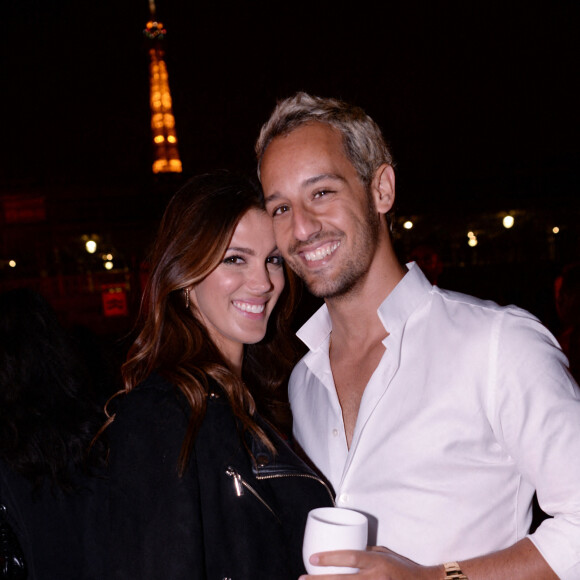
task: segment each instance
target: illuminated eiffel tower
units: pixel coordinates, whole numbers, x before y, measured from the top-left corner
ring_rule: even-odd
[[[163,24],[156,20],[156,9],[154,0],[149,0],[149,6],[151,18],[147,23],[144,33],[150,44],[149,48],[150,62],[150,101],[154,159],[152,167],[153,173],[182,173],[182,165],[178,151],[174,116],[172,110],[172,101],[169,87],[167,67],[164,59],[163,40],[166,34]]]

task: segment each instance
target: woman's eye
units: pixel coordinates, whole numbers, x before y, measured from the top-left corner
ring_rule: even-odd
[[[229,256],[225,258],[224,257],[223,263],[228,264],[239,264],[244,262],[243,258],[239,256]]]
[[[274,255],[276,256],[271,256],[267,258],[267,263],[272,265],[279,266],[283,265],[284,261],[283,257],[280,255]]]

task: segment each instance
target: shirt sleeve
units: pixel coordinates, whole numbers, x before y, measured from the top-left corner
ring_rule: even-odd
[[[110,578],[150,580],[162,578],[183,580],[205,576],[203,542],[200,512],[199,488],[195,471],[195,460],[191,457],[187,472],[181,478],[178,474],[178,460],[189,417],[168,384],[166,388],[135,389],[120,404],[110,431],[110,468],[109,491],[110,513]]]
[[[580,390],[569,372],[567,360],[553,335],[536,319],[525,311],[514,309],[503,312],[492,334],[492,371],[490,375],[493,407],[495,411],[494,428],[499,438],[516,463],[522,476],[535,487],[539,503],[543,511],[553,517],[546,520],[529,537],[556,574],[564,580],[580,579]]]

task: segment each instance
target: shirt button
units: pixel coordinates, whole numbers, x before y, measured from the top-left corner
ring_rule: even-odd
[[[348,503],[349,499],[349,497],[347,493],[341,493],[339,497],[339,502],[342,503]]]
[[[332,435],[335,437],[337,437],[339,433],[338,429],[333,429],[332,431]]]

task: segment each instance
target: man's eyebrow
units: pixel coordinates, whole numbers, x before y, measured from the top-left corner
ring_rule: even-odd
[[[280,193],[276,192],[264,197],[264,203],[267,204],[270,202],[276,201],[277,199],[282,197]]]
[[[314,185],[326,179],[335,180],[335,181],[346,182],[345,178],[338,174],[332,173],[325,173],[310,177],[305,180],[301,183],[301,187],[306,187]],[[275,201],[283,196],[278,192],[274,192],[264,198],[265,203],[267,203]]]
[[[323,180],[328,179],[344,182],[346,181],[341,175],[333,173],[326,173],[318,175],[309,178],[303,182],[303,186],[313,185]]]

